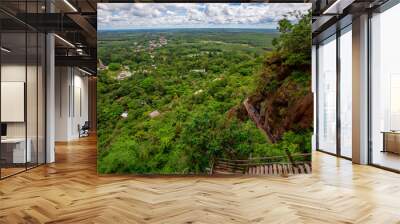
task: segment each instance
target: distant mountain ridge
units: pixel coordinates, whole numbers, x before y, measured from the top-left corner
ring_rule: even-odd
[[[113,32],[111,33],[119,32],[123,33],[134,32],[157,32],[155,33],[164,32],[217,32],[250,32],[255,33],[253,32],[262,33],[278,33],[280,32],[276,29],[272,29],[254,28],[157,28],[153,29],[126,29],[104,30],[98,30],[98,33],[102,33]]]

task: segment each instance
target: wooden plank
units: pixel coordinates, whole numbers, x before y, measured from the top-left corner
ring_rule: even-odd
[[[299,164],[298,166],[300,171],[298,172],[302,174],[306,173],[304,167],[304,165],[303,164]]]

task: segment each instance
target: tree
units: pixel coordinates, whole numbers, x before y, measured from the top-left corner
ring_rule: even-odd
[[[121,65],[118,63],[111,63],[108,65],[108,69],[112,71],[116,71],[120,69]]]
[[[284,59],[286,58],[285,64],[292,65],[298,65],[309,64],[311,57],[311,50],[310,46],[311,42],[311,12],[303,15],[299,12],[295,12],[290,15],[293,15],[299,20],[296,24],[292,23],[286,18],[279,21],[279,25],[278,30],[280,31],[281,35],[273,40],[274,51],[281,53]]]

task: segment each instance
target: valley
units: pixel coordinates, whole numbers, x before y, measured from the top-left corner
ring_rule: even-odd
[[[259,98],[266,94],[259,88],[265,76],[266,59],[273,53],[275,39],[281,35],[275,30],[217,29],[179,29],[169,30],[103,31],[99,33],[98,48],[99,65],[98,70],[98,169],[100,173],[179,174],[202,174],[209,173],[215,159],[244,159],[273,156],[286,156],[286,149],[294,154],[310,152],[311,124],[304,131],[293,128],[281,131],[276,139],[271,139],[263,128],[267,123],[263,121],[257,125],[246,110],[245,103],[251,103],[259,118],[266,118]],[[307,96],[310,83],[301,79],[301,84],[294,84],[301,90],[297,97]]]

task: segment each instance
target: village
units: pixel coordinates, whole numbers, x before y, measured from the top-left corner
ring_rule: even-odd
[[[150,40],[145,44],[138,44],[138,42],[133,42],[134,48],[133,52],[137,53],[144,52],[148,53],[151,59],[154,60],[155,57],[154,52],[155,49],[160,48],[167,45],[168,41],[165,37],[161,35],[158,39],[153,40],[155,39]],[[116,79],[121,81],[130,77],[137,72],[141,72],[145,74],[149,73],[151,69],[155,69],[158,67],[153,63],[148,69],[144,69],[133,71],[127,65],[123,65],[120,70],[118,74],[115,78]],[[98,62],[98,70],[100,71],[108,69],[108,66],[106,65],[99,59]]]

